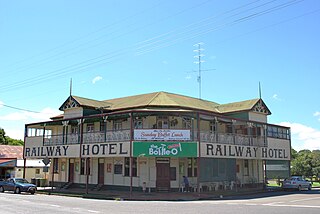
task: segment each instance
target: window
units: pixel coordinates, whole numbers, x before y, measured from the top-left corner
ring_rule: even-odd
[[[114,164],[114,174],[122,174],[122,164]]]
[[[94,132],[94,123],[88,123],[87,126],[87,132]]]
[[[81,158],[80,165],[80,174],[83,175],[84,175],[85,171],[85,158]]]
[[[191,118],[187,117],[182,117],[182,128],[187,129],[191,129],[192,128],[191,125],[192,127],[191,122]]]
[[[54,158],[53,160],[54,170],[53,168],[54,173],[58,173],[59,169],[59,159],[58,158]]]
[[[88,171],[86,171],[89,176],[91,173],[91,159],[89,158],[87,158],[87,163],[86,167],[87,165],[86,170]]]
[[[270,137],[284,139],[290,139],[290,133],[289,129],[281,127],[273,126],[269,126],[267,127],[267,131],[268,137]]]
[[[216,132],[216,126],[214,121],[210,121],[209,125],[210,133],[212,133]]]
[[[35,172],[35,174],[40,174],[40,169],[36,169]]]
[[[130,176],[130,159],[129,157],[125,157],[125,167],[124,176]],[[137,158],[132,158],[132,177],[136,177],[137,175]]]
[[[135,120],[134,123],[134,128],[137,129],[142,129],[143,127],[143,123],[142,119],[137,119],[139,120]]]
[[[249,175],[249,161],[248,160],[244,160],[244,175],[247,176]]]
[[[77,134],[78,132],[78,126],[73,125],[72,127],[71,125],[71,134]]]
[[[122,130],[122,122],[120,120],[117,120],[113,121],[113,130],[117,131],[118,130]]]
[[[106,123],[104,121],[100,121],[100,132],[104,132],[106,127]]]
[[[233,130],[232,125],[226,125],[226,132],[229,133],[233,133]]]
[[[169,127],[168,117],[166,116],[158,116],[157,119],[157,128],[160,129],[168,129]]]
[[[188,177],[197,177],[197,159],[195,158],[188,158],[188,169],[187,171]]]
[[[170,179],[171,181],[175,181],[176,179],[176,167],[170,167]]]

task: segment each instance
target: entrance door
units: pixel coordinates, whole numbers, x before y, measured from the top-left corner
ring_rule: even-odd
[[[169,191],[170,187],[170,164],[168,163],[157,163],[156,166],[157,177],[156,180],[156,186],[158,191]]]
[[[103,186],[104,182],[104,159],[99,159],[98,170],[98,184],[102,184]]]
[[[68,181],[70,182],[74,182],[74,161],[72,160],[70,160],[69,165],[69,174]]]

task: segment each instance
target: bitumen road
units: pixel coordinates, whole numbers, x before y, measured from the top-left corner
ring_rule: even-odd
[[[230,196],[225,198],[214,200],[180,201],[126,201],[108,200],[86,199],[79,197],[70,197],[53,195],[39,194],[32,195],[28,194],[15,194],[10,192],[0,193],[0,214],[35,214],[40,213],[51,214],[64,213],[62,214],[77,213],[83,214],[100,213],[163,213],[167,214],[172,213],[192,214],[195,213],[200,214],[204,213],[249,214],[267,214],[274,213],[297,214],[320,213],[320,192],[317,188],[311,191],[276,192],[272,192],[241,196]]]

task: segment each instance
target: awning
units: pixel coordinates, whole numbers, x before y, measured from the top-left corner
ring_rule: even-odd
[[[17,160],[15,159],[0,159],[0,167],[15,167],[16,165]]]

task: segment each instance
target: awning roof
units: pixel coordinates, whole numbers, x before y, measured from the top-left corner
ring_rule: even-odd
[[[16,165],[16,159],[0,159],[0,167],[15,167]]]

